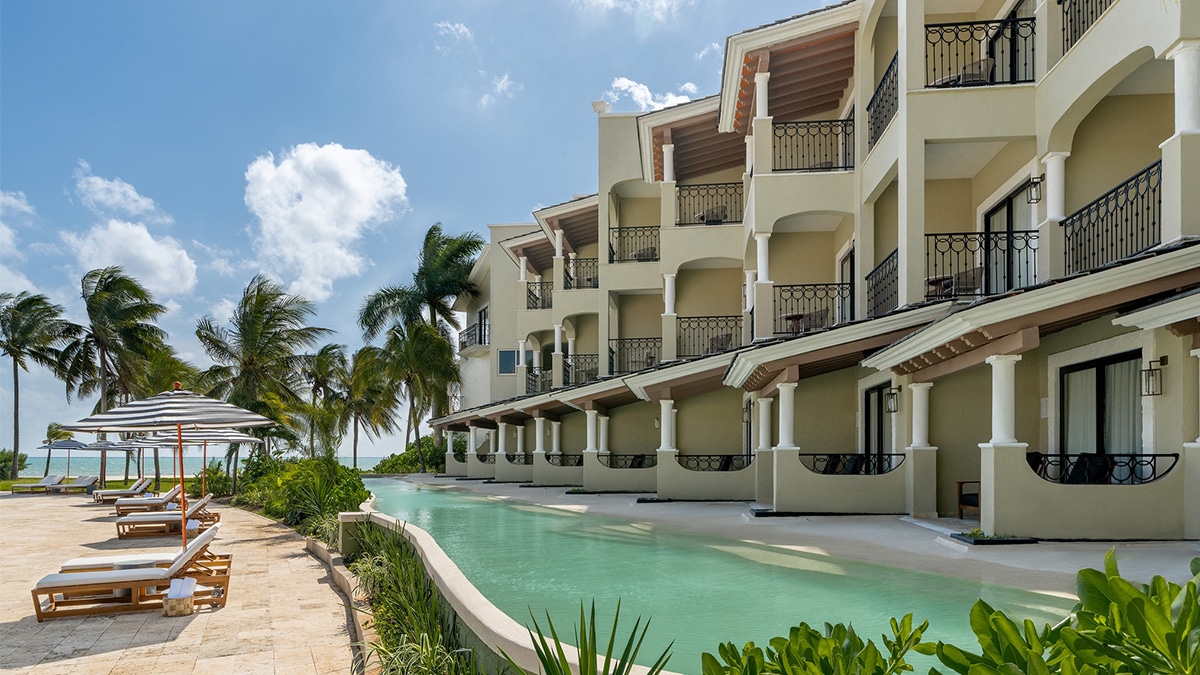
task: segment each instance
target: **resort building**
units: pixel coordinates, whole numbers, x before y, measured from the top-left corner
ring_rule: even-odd
[[[984,533],[1059,539],[1200,539],[1200,45],[1200,4],[1165,0],[850,0],[727,37],[720,94],[646,114],[617,114],[598,102],[598,191],[537,211],[528,224],[495,225],[471,277],[482,293],[457,299],[468,325],[460,334],[461,405],[433,425],[470,437],[466,454],[446,456],[450,475],[654,494],[662,500],[746,500],[757,515],[867,513],[948,516],[977,513]]]

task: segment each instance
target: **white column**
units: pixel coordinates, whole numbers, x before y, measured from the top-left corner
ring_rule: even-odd
[[[524,424],[519,425],[514,425],[516,436],[516,454],[522,456],[525,454],[525,443]]]
[[[933,385],[929,383],[913,383],[908,386],[912,394],[912,447],[929,447],[929,391]]]
[[[563,234],[562,230],[555,230],[554,235],[555,233],[555,257],[559,258],[563,257]]]
[[[758,282],[766,284],[772,283],[770,279],[769,270],[769,245],[770,233],[761,233],[755,235],[757,246],[757,272]]]
[[[567,355],[576,355],[575,342],[576,338],[572,337],[567,339]]]
[[[599,419],[599,452],[609,452],[608,438],[609,438],[609,416],[601,416]]]
[[[1050,152],[1045,155],[1042,160],[1046,167],[1045,194],[1047,219],[1059,221],[1065,218],[1065,161],[1070,156],[1070,152]]]
[[[770,76],[770,72],[759,72],[755,74],[755,117],[768,117],[768,81]]]
[[[545,418],[541,417],[535,417],[535,444],[534,453],[545,453]]]
[[[795,425],[794,420],[794,399],[797,383],[790,382],[778,384],[779,398],[779,418],[778,441],[775,449],[795,449],[794,434]]]
[[[671,315],[675,315],[675,295],[676,297],[675,286],[676,274],[671,273],[669,274],[664,274],[664,299],[665,309],[664,314]]]
[[[755,305],[755,300],[754,285],[757,279],[757,271],[753,270],[745,270],[744,307],[746,312],[754,309]]]
[[[498,458],[507,454],[507,441],[508,423],[502,422],[498,423],[497,442],[496,450],[498,454]]]
[[[562,324],[554,324],[554,354],[562,354],[562,346],[563,328]]]
[[[519,282],[527,282],[528,279],[527,274],[527,256],[520,256],[518,260],[519,268]]]
[[[551,430],[552,452],[554,454],[561,454],[561,421],[551,421]]]
[[[1200,40],[1189,40],[1182,42],[1168,53],[1167,57],[1174,61],[1175,87],[1175,133],[1179,133],[1200,131]]]
[[[594,452],[598,451],[597,439],[598,433],[598,411],[593,409],[591,410],[585,410],[586,422],[586,443],[585,452]]]
[[[533,360],[532,366],[535,368],[540,368],[542,364],[541,363],[541,351],[540,349],[534,350],[532,354]]]
[[[771,406],[773,398],[760,398],[757,400],[758,412],[758,450],[771,450]]]
[[[495,454],[497,451],[497,435],[494,430],[488,429],[487,431],[489,450],[490,453]]]
[[[987,358],[985,362],[992,366],[992,436],[990,444],[1010,444],[1018,442],[1015,436],[1015,364],[1021,359],[1021,355],[995,355]]]
[[[469,426],[467,431],[468,443],[467,453],[475,453],[478,447],[476,433],[476,427],[472,426]]]
[[[671,182],[675,181],[674,161],[674,144],[665,144],[662,146],[663,160],[663,182]]]
[[[1191,356],[1196,357],[1194,358],[1200,359],[1200,349],[1190,351]],[[1200,444],[1200,436],[1196,440],[1196,444]]]
[[[523,339],[519,339],[518,341],[517,361],[516,363],[517,367],[525,366],[525,356],[527,340]]]
[[[673,400],[669,399],[662,399],[660,402],[660,444],[659,451],[669,450],[675,450],[674,445],[674,417]]]
[[[754,168],[754,137],[749,134],[745,136],[745,173],[752,173]]]

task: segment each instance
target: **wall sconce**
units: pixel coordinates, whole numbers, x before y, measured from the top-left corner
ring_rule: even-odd
[[[1162,370],[1161,366],[1167,365],[1167,357],[1164,356],[1159,359],[1149,361],[1148,367],[1140,371],[1141,377],[1141,396],[1157,396],[1162,394]]]
[[[1027,203],[1032,204],[1036,204],[1042,201],[1042,187],[1045,177],[1044,173],[1043,175],[1031,177],[1030,181],[1027,187]]]
[[[885,390],[883,398],[884,412],[891,414],[897,413],[899,408],[899,397],[900,389],[897,387],[892,387]]]
[[[654,419],[654,428],[659,430],[660,426],[660,419],[657,415]]]

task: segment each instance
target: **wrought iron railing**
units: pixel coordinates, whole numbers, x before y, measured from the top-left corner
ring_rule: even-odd
[[[678,465],[688,470],[710,472],[723,471],[737,471],[747,468],[753,461],[753,456],[720,454],[706,454],[702,455],[676,455]]]
[[[510,464],[519,465],[532,465],[533,461],[533,456],[526,453],[506,453],[505,457]]]
[[[484,464],[495,464],[496,459],[496,455],[492,453],[476,453],[476,456],[479,461]]]
[[[657,453],[630,454],[620,454],[600,453],[597,458],[602,465],[612,469],[630,469],[653,468],[657,465]]]
[[[1175,467],[1179,458],[1179,453],[1149,454],[1061,454],[1027,453],[1026,458],[1033,471],[1042,478],[1050,482],[1064,484],[1098,484],[1127,485],[1148,483],[1163,477]]]
[[[898,52],[884,73],[867,107],[868,119],[868,150],[872,149],[887,127],[896,113],[898,108]]]
[[[581,384],[599,378],[599,354],[573,354],[564,358],[563,365],[563,384],[569,386]]]
[[[828,284],[774,285],[774,309],[776,314],[774,329],[774,334],[793,336],[826,328],[834,324],[853,320],[853,308],[852,285],[848,283]]]
[[[742,223],[744,208],[743,196],[744,186],[742,182],[704,184],[677,186],[676,222],[681,225],[716,225],[724,223]]]
[[[662,338],[619,338],[609,340],[609,354],[610,374],[620,374],[634,372],[658,365],[661,360]]]
[[[599,288],[598,258],[575,258],[567,261],[564,271],[564,290],[595,288]]]
[[[1116,0],[1059,0],[1062,10],[1063,36],[1063,47],[1064,53],[1069,50]]]
[[[737,315],[723,316],[678,317],[677,355],[682,358],[693,357],[724,352],[741,346],[742,328],[742,315]]]
[[[460,463],[466,463],[466,454],[465,450],[457,449],[452,452],[454,460]]]
[[[1038,230],[1004,232],[940,233],[926,235],[926,300],[984,297],[1037,284],[1037,264]]]
[[[610,230],[609,255],[609,263],[628,262],[646,262],[659,260],[659,227],[634,227],[614,228]]]
[[[1159,160],[1112,190],[1067,217],[1061,222],[1065,243],[1065,268],[1067,275],[1087,271],[1138,254],[1160,243],[1162,207],[1160,190],[1162,161]]]
[[[803,122],[785,122],[773,124],[773,171],[829,171],[850,169],[854,168],[854,119],[846,119]]]
[[[905,454],[855,453],[806,453],[800,452],[799,457],[800,461],[806,468],[815,473],[825,475],[882,475],[899,468],[905,458]]]
[[[1034,82],[1034,42],[1035,20],[1031,17],[990,21],[926,24],[926,86],[933,88],[949,88]]]
[[[544,281],[542,282],[527,282],[527,309],[533,310],[540,309],[548,309],[552,307],[552,301],[553,281]]]
[[[898,307],[898,248],[890,254],[866,276],[868,318],[880,317]]]
[[[470,347],[478,345],[487,345],[489,342],[489,323],[478,323],[468,326],[459,332],[459,351],[462,351]]]
[[[545,456],[547,461],[551,466],[568,467],[579,467],[583,465],[583,456],[576,454],[565,455],[563,454],[550,454]]]
[[[552,388],[552,372],[550,368],[535,366],[528,366],[526,377],[526,393],[530,394],[548,391]]]

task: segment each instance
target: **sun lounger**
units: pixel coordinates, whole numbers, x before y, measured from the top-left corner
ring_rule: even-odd
[[[49,493],[67,494],[73,491],[80,492],[85,492],[88,488],[99,480],[97,476],[80,476],[71,483],[61,483],[48,486],[46,490]]]
[[[208,545],[217,530],[215,526],[196,539],[200,546],[191,547],[168,567],[149,566],[126,569],[112,568],[107,570],[55,573],[42,577],[31,592],[37,621],[58,617],[160,609],[172,579],[194,578],[199,585],[193,596],[194,605],[224,606],[228,595],[232,555],[208,555]]]
[[[119,518],[116,522],[118,538],[149,536],[161,536],[179,533],[182,518],[178,511],[151,512],[137,513]],[[187,521],[198,521],[200,531],[204,531],[219,521],[219,514],[210,512],[206,509],[213,495],[210,494],[188,505],[187,514]]]
[[[162,511],[166,509],[168,504],[176,501],[181,490],[177,484],[168,492],[157,497],[125,498],[116,500],[115,505],[117,516],[123,516],[131,513],[151,511]]]
[[[34,493],[35,492],[46,492],[48,487],[58,484],[63,480],[64,476],[60,475],[54,476],[47,476],[35,483],[23,483],[11,485],[10,494],[14,494],[18,492]]]
[[[60,573],[108,570],[140,564],[148,566],[169,567],[185,555],[190,555],[199,548],[207,546],[215,537],[219,530],[219,525],[215,525],[194,538],[190,539],[186,547],[180,547],[170,552],[143,552],[102,556],[90,556],[80,557],[69,560],[60,567]],[[209,552],[204,552],[205,557],[216,555]]]
[[[133,484],[130,488],[122,489],[104,489],[94,491],[92,495],[94,500],[99,503],[111,503],[121,498],[134,497],[143,493],[148,489],[152,482],[151,478],[143,478]]]

